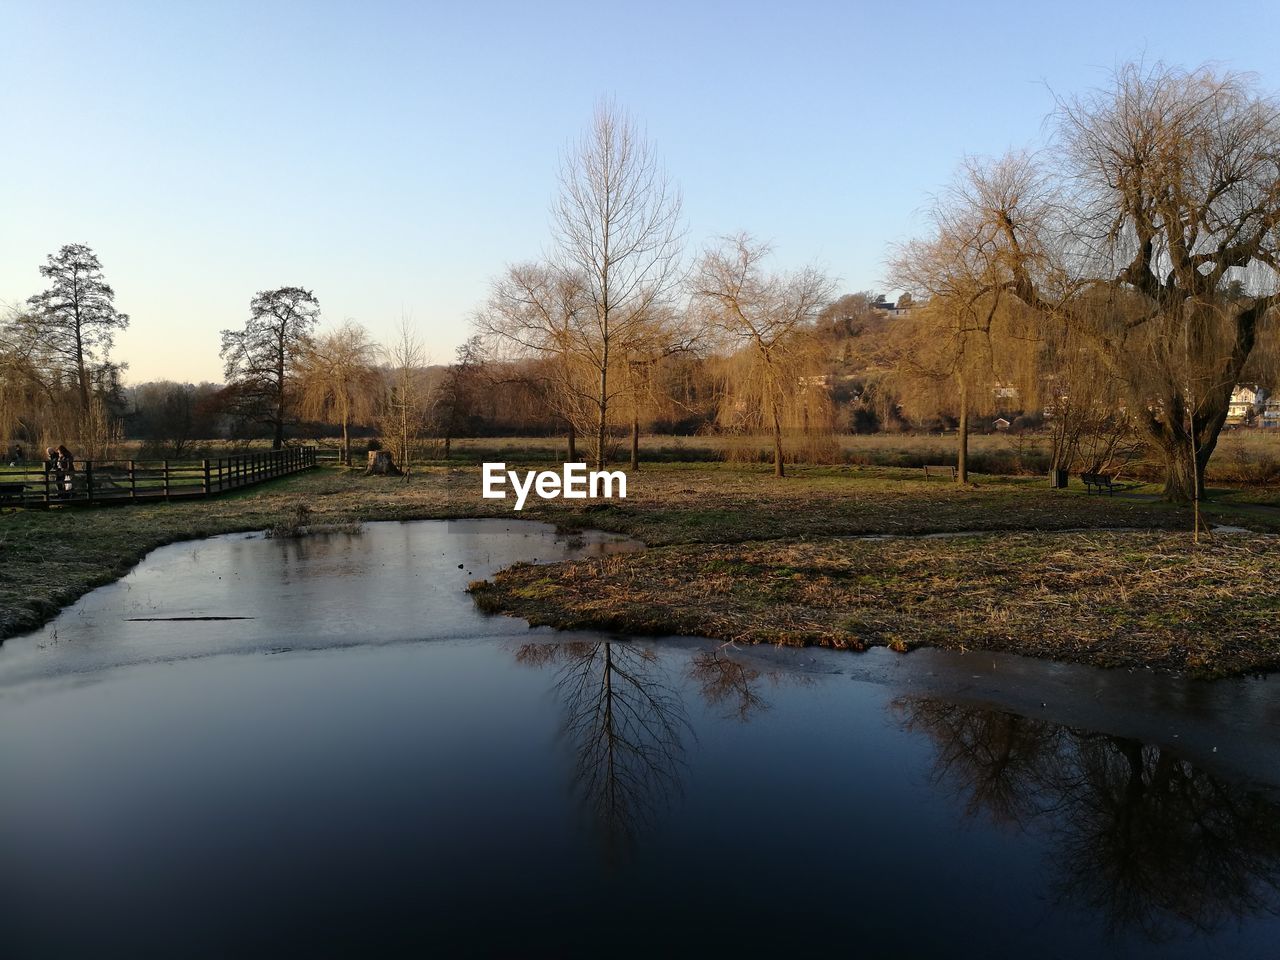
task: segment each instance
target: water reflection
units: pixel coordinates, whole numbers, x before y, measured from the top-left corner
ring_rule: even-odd
[[[516,651],[517,662],[540,667],[556,665],[554,689],[564,709],[562,730],[574,753],[574,783],[577,794],[598,819],[609,849],[616,854],[625,850],[680,787],[684,761],[684,738],[693,733],[683,702],[651,650],[629,643],[605,640],[547,644],[523,644]]]
[[[762,672],[755,667],[727,655],[722,647],[715,650],[696,652],[692,658],[688,671],[689,675],[699,686],[699,690],[706,703],[713,708],[728,710],[726,714],[744,722],[757,713],[769,707],[759,690]]]
[[[686,738],[696,737],[679,689],[679,678],[670,674],[654,651],[631,641],[598,640],[522,644],[515,651],[517,663],[538,667],[554,666],[557,671],[553,688],[563,708],[562,733],[574,752],[574,790],[599,822],[611,855],[621,855],[638,841],[681,788],[685,770]],[[804,681],[810,678],[760,668],[719,648],[693,651],[685,672],[708,707],[723,712],[723,717],[745,722],[770,707],[762,692],[763,682]]]
[[[1058,900],[1096,911],[1113,934],[1136,929],[1153,941],[1162,942],[1192,933],[1211,933],[1233,923],[1280,912],[1280,804],[1261,791],[1226,782],[1163,748],[1122,737],[1082,731],[1008,713],[930,699],[906,697],[892,702],[906,730],[927,734],[937,749],[931,783],[952,792],[969,816],[985,815],[995,822],[1049,837],[1054,891]]]

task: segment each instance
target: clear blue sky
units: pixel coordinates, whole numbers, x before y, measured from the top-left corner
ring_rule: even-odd
[[[118,342],[117,357],[130,363],[129,379],[219,379],[218,330],[243,324],[254,291],[292,283],[314,288],[328,320],[355,318],[387,338],[404,312],[411,314],[438,360],[449,359],[494,273],[545,249],[558,155],[583,127],[598,96],[611,94],[643,122],[684,195],[691,243],[743,228],[775,243],[779,267],[818,261],[849,290],[882,288],[887,245],[919,230],[921,208],[964,156],[1042,142],[1054,92],[1097,86],[1116,63],[1141,56],[1192,66],[1208,61],[1259,73],[1266,88],[1280,91],[1280,2],[932,3],[569,3],[77,2],[0,0],[0,109],[6,140],[0,152],[0,302],[16,303],[42,287],[37,266],[64,242],[86,242],[96,249],[133,325]]]

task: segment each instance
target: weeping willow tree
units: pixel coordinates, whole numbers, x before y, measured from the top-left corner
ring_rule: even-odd
[[[767,270],[770,247],[743,234],[725,239],[705,252],[690,280],[695,309],[699,310],[709,332],[732,356],[724,383],[721,422],[735,428],[767,432],[772,435],[774,474],[779,477],[785,476],[784,435],[812,409],[815,420],[820,413],[818,387],[826,384],[814,359],[819,349],[812,337],[814,319],[830,297],[831,283],[820,271],[812,267],[789,273],[772,273]]]
[[[1064,486],[1066,475],[1071,471],[1119,475],[1142,453],[1142,444],[1135,427],[1135,419],[1126,406],[1124,385],[1099,360],[1095,344],[1073,324],[1061,322],[1044,326],[1042,396],[1050,443],[1050,475],[1054,486]]]
[[[839,455],[837,431],[838,416],[827,373],[829,362],[821,344],[802,329],[776,343],[767,365],[753,348],[743,348],[727,356],[715,358],[709,365],[719,399],[715,419],[716,427],[731,439],[726,448],[730,457],[753,460],[759,455],[758,441],[763,435],[771,438],[775,473],[779,455],[784,462],[833,462]]]
[[[617,404],[629,423],[629,467],[638,471],[640,460],[640,428],[643,421],[672,406],[670,398],[664,398],[660,392],[659,367],[670,358],[693,350],[699,339],[699,333],[687,315],[683,315],[667,306],[655,306],[621,344],[620,355],[622,394]]]
[[[1118,69],[1106,87],[1058,103],[1054,146],[1039,158],[1016,153],[989,164],[970,163],[961,189],[951,191],[929,243],[981,247],[1002,268],[974,290],[1014,300],[1037,315],[1040,327],[1063,321],[1089,342],[1093,357],[1123,390],[1125,408],[1165,464],[1165,497],[1176,502],[1198,501],[1203,496],[1205,472],[1228,414],[1231,391],[1245,378],[1274,383],[1280,275],[1280,102],[1260,91],[1255,78],[1203,68],[1190,71],[1162,65],[1129,64]]]
[[[890,347],[896,351],[895,377],[904,412],[909,418],[953,413],[958,419],[957,481],[968,483],[968,441],[971,415],[993,412],[1001,399],[1015,395],[1024,407],[1038,402],[1044,345],[1043,315],[1014,296],[1018,272],[1048,261],[1033,237],[1026,238],[1015,252],[1005,241],[1001,219],[990,211],[1041,208],[1046,203],[1036,168],[1019,156],[991,165],[967,160],[950,189],[937,200],[930,213],[933,235],[901,246],[891,263],[895,282],[922,303],[902,322]]]
[[[51,342],[42,317],[29,311],[11,310],[0,325],[0,445],[24,440],[30,457],[52,446],[69,443],[78,457],[95,458],[110,454],[123,438],[117,410],[121,404],[120,367],[105,360],[85,367],[85,380],[81,382],[79,366],[71,367]],[[82,403],[81,386],[88,387],[87,403]]]
[[[52,408],[52,398],[32,362],[33,343],[24,333],[33,330],[31,325],[18,322],[17,312],[11,314],[0,327],[0,443],[6,450],[12,440],[24,439],[30,444],[42,436]]]
[[[378,349],[365,327],[348,319],[341,325],[314,338],[305,347],[299,361],[299,388],[301,413],[304,417],[321,420],[341,427],[341,461],[350,466],[350,426],[353,421],[373,415],[380,385],[376,367]]]
[[[1280,103],[1259,91],[1255,78],[1203,68],[1189,71],[1159,65],[1122,67],[1105,89],[1060,102],[1057,118],[1062,146],[1062,172],[1072,185],[1076,209],[1069,235],[1073,267],[1090,287],[1102,287],[1112,310],[1088,310],[1080,320],[1094,332],[1102,359],[1126,386],[1135,416],[1166,464],[1166,497],[1175,500],[1198,500],[1204,493],[1204,474],[1227,416],[1231,392],[1252,367],[1273,371],[1277,297],[1280,260]]]

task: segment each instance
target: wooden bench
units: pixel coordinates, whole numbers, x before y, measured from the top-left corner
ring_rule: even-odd
[[[1099,473],[1082,473],[1081,478],[1085,485],[1087,494],[1091,492],[1096,487],[1099,493],[1106,489],[1109,495],[1114,495],[1115,484],[1113,476],[1109,474]]]
[[[957,469],[955,465],[924,465],[923,468],[925,479],[928,480],[931,475],[945,476],[954,481],[956,478],[956,473]]]

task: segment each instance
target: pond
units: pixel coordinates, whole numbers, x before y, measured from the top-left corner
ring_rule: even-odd
[[[89,594],[43,629],[0,646],[0,922],[7,956],[444,954],[621,954],[836,951],[870,955],[1268,957],[1280,940],[1280,691],[1271,679],[1200,683],[1142,672],[1108,672],[981,654],[745,649],[681,637],[629,640],[601,633],[558,634],[476,612],[464,587],[506,565],[636,546],[601,534],[569,539],[536,522],[484,521],[367,524],[363,531],[280,541],[242,534],[160,548],[123,580]]]

